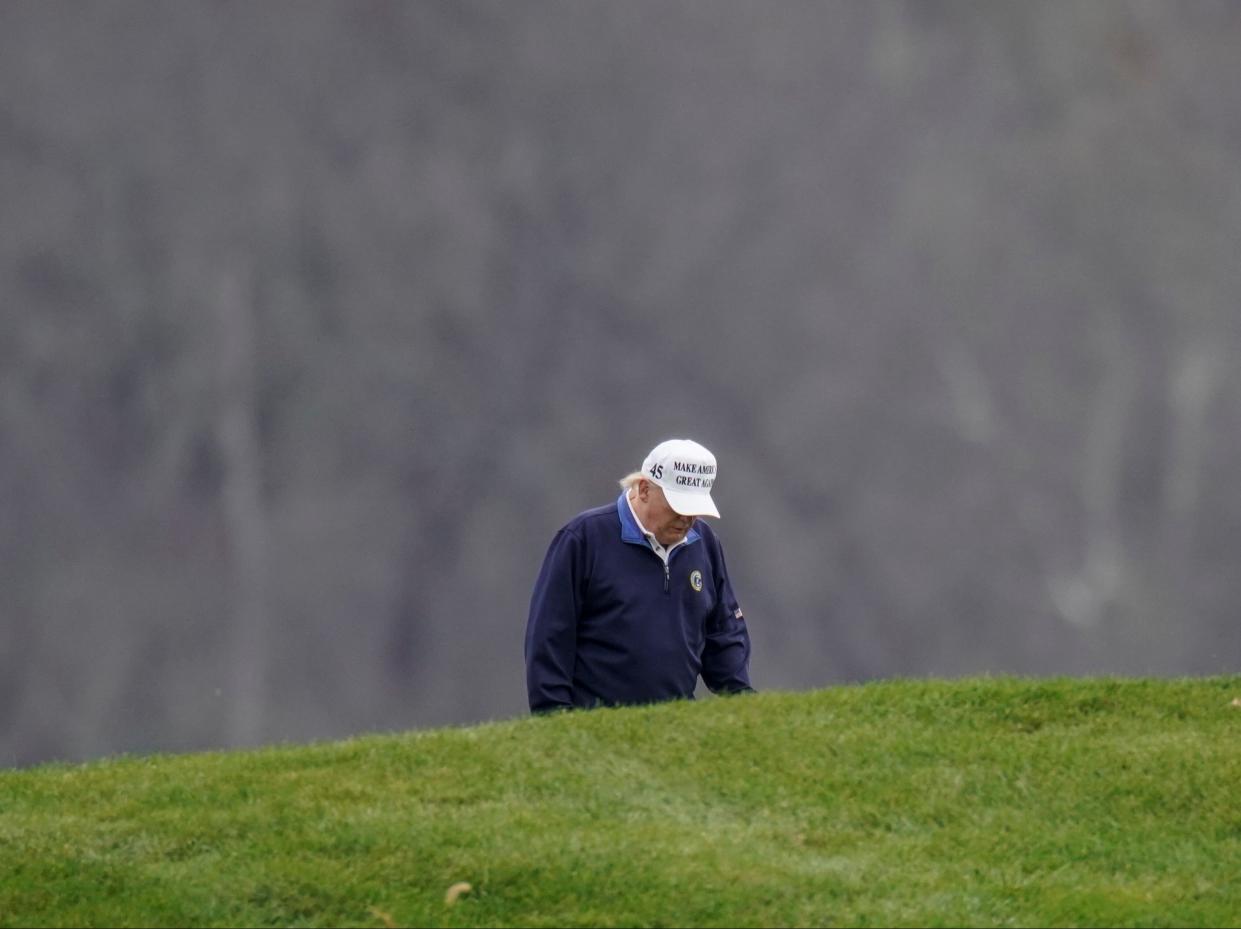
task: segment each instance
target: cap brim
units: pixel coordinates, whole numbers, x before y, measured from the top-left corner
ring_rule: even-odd
[[[674,511],[683,516],[708,516],[720,518],[720,514],[709,493],[692,492],[672,490],[665,487],[663,491],[669,505]]]

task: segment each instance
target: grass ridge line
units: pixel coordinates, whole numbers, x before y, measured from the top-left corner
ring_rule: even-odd
[[[1241,678],[1003,678],[880,680],[801,693],[782,692],[533,718],[243,751],[119,757],[78,765],[56,764],[0,773],[0,926],[101,925],[627,926],[1012,925],[1241,925],[1236,863],[1241,860],[1241,705]]]

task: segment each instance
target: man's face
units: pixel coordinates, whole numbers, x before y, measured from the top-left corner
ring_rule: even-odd
[[[641,480],[638,487],[636,510],[645,528],[654,534],[659,543],[667,547],[683,541],[695,522],[695,517],[678,514],[668,503],[662,489],[649,481]]]

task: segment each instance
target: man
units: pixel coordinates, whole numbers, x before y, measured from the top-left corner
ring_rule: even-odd
[[[699,443],[676,438],[657,445],[646,458],[641,470],[621,479],[622,492],[615,503],[583,512],[562,528],[551,543],[533,592],[525,640],[528,695],[532,712],[644,703],[693,697],[699,674],[712,693],[751,691],[748,670],[751,641],[729,580],[721,545],[714,531],[697,516],[720,516],[710,494],[717,474],[716,457]]]

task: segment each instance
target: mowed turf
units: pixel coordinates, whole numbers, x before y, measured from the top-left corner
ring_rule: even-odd
[[[0,772],[0,925],[806,926],[873,925],[1238,926],[1241,922],[1241,705],[1241,677],[1167,681],[1111,679],[902,681],[581,713],[259,751],[114,759],[92,764]],[[462,881],[471,887],[448,904],[446,891]]]

